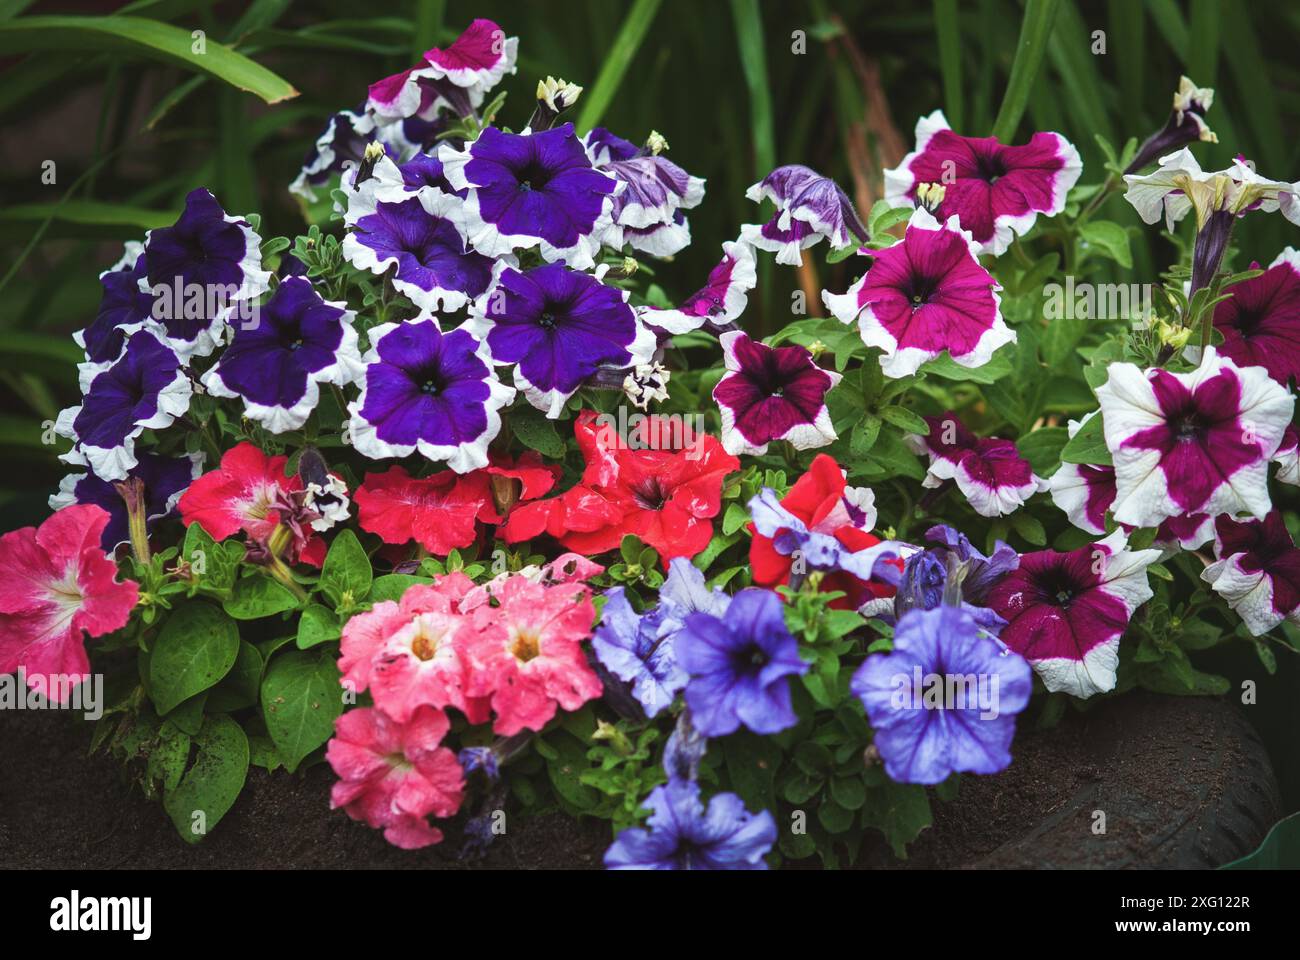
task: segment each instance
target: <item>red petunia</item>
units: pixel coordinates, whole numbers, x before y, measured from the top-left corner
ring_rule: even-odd
[[[495,518],[488,475],[481,470],[465,475],[446,470],[421,478],[413,477],[402,467],[394,466],[383,473],[368,473],[354,495],[359,514],[358,522],[363,530],[376,534],[388,544],[404,544],[414,540],[432,555],[446,556],[453,550],[470,546],[477,537],[476,520]]]

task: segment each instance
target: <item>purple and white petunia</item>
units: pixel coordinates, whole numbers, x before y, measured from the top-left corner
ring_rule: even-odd
[[[356,314],[343,303],[323,300],[306,277],[297,276],[282,280],[269,300],[260,309],[257,323],[237,328],[230,344],[201,381],[213,396],[243,399],[247,417],[260,423],[273,434],[300,429],[319,402],[320,383],[343,386],[361,378],[363,370],[353,323]]]
[[[820,242],[822,236],[806,221],[792,219],[788,227],[780,227],[781,214],[777,214],[770,220],[762,224],[742,224],[739,240],[755,249],[776,253],[776,263],[791,266],[802,266],[802,251]]]
[[[918,190],[925,184],[941,184],[945,191],[935,213],[941,221],[956,216],[962,229],[972,236],[977,253],[999,255],[1009,247],[1014,237],[1029,232],[1039,214],[1051,217],[1063,211],[1068,193],[1081,175],[1082,165],[1077,149],[1058,133],[1036,132],[1026,145],[1007,146],[990,137],[964,137],[953,132],[941,110],[917,120],[916,147],[897,168],[885,171],[885,199],[896,205],[918,205]]]
[[[148,324],[152,316],[154,298],[152,294],[141,290],[140,281],[145,278],[146,268],[143,243],[132,240],[126,244],[123,256],[117,263],[99,275],[103,292],[95,318],[84,329],[74,333],[73,339],[85,352],[88,362],[105,363],[114,360],[119,355],[128,334]]]
[[[1092,465],[1063,462],[1047,482],[1053,502],[1062,510],[1073,525],[1091,534],[1102,535],[1106,533],[1105,516],[1112,506],[1116,493],[1114,467],[1109,465]],[[1079,421],[1070,420],[1067,428],[1069,437],[1073,438],[1085,423],[1097,415],[1094,410]]]
[[[938,784],[957,772],[992,774],[1011,764],[1010,745],[1015,733],[1015,716],[1027,706],[1032,689],[1032,673],[1026,661],[990,637],[967,608],[942,604],[934,609],[913,608],[901,616],[894,631],[892,652],[870,656],[854,674],[849,688],[862,702],[875,734],[873,740],[889,777],[899,783]]]
[[[499,382],[485,345],[463,327],[444,334],[435,319],[428,319],[382,324],[369,330],[371,348],[362,359],[366,365],[360,396],[349,405],[351,442],[360,453],[373,459],[404,457],[416,451],[431,460],[444,461],[456,472],[465,473],[488,465],[488,446],[501,429],[500,409],[513,401],[515,390]]]
[[[1205,568],[1201,575],[1241,618],[1253,636],[1261,636],[1287,619],[1300,625],[1300,550],[1295,545],[1280,511],[1273,510],[1263,520],[1251,519],[1239,522],[1228,516],[1217,517],[1215,533],[1215,562]]]
[[[1066,553],[1047,550],[1021,554],[1019,567],[1000,580],[989,593],[989,606],[1008,622],[999,637],[1008,647],[1027,658],[1050,692],[1062,691],[1083,698],[1115,689],[1120,639],[1136,609],[1152,597],[1146,568],[1161,557],[1160,549],[1129,550],[1124,532],[1117,530],[1105,539]]]
[[[726,373],[714,388],[712,395],[720,410],[722,444],[731,455],[763,455],[772,440],[786,440],[798,451],[826,446],[837,438],[826,402],[826,394],[842,379],[842,375],[819,367],[807,349],[798,345],[770,347],[740,331],[730,331],[721,336]]]
[[[1278,481],[1294,485],[1300,485],[1300,435],[1294,426],[1288,425],[1284,433],[1282,441],[1273,458],[1273,462],[1278,463],[1278,469],[1275,475]]]
[[[733,322],[743,313],[748,301],[748,293],[758,282],[753,248],[745,242],[729,241],[723,244],[724,257],[710,272],[705,287],[688,297],[682,305],[676,309],[642,308],[640,312],[643,320],[651,326],[672,335],[685,333],[709,324],[717,328]]]
[[[55,432],[74,441],[73,448],[61,457],[65,462],[89,466],[92,472],[106,481],[123,480],[136,464],[135,441],[144,430],[165,428],[188,409],[192,393],[192,383],[177,353],[146,329],[132,333],[122,354],[110,364],[83,364],[83,403],[63,410],[56,419]]]
[[[462,216],[462,200],[438,189],[420,189],[401,199],[381,186],[378,190],[367,190],[368,182],[350,196],[347,215],[353,227],[342,243],[343,254],[353,266],[380,276],[393,268],[392,286],[411,300],[424,313],[441,311],[454,312],[489,289],[497,262],[468,246]]]
[[[417,153],[400,163],[387,154],[379,157],[370,170],[370,176],[358,185],[357,181],[358,169],[350,169],[341,179],[341,186],[349,195],[344,217],[345,224],[353,227],[362,216],[371,214],[379,201],[398,203],[425,193],[452,194],[457,193],[446,180],[441,161],[433,154]]]
[[[745,225],[741,236],[758,248],[778,252],[778,262],[799,265],[803,259],[800,251],[826,238],[835,249],[866,243],[869,238],[867,230],[848,196],[835,181],[805,166],[795,164],[779,167],[746,190],[746,197],[755,202],[771,200],[778,209],[774,218],[765,225]]]
[[[334,178],[343,174],[345,170],[360,163],[367,145],[375,140],[376,125],[373,117],[365,111],[342,110],[332,115],[305,158],[299,174],[288,188],[291,193],[310,203],[317,200],[317,189],[326,187]]]
[[[142,485],[142,499],[146,530],[155,522],[174,515],[180,496],[202,472],[204,458],[202,452],[180,457],[168,457],[153,453],[139,453],[137,463],[129,472],[126,481],[138,479]],[[55,511],[74,504],[95,504],[108,512],[110,518],[102,534],[101,543],[106,553],[112,553],[119,545],[130,541],[129,520],[126,502],[114,482],[103,480],[92,473],[68,474],[61,482],[59,491],[49,498],[49,507]]]
[[[1116,522],[1142,527],[1157,526],[1163,519],[1195,513],[1212,515],[1248,512],[1261,519],[1272,507],[1266,482],[1268,463],[1277,451],[1293,414],[1294,398],[1261,367],[1241,368],[1209,347],[1195,371],[1177,374],[1161,369],[1142,370],[1131,363],[1116,363],[1109,366],[1108,379],[1096,391],[1104,420],[1105,441],[1115,464],[1116,494],[1113,511]]]
[[[655,335],[641,323],[627,301],[627,292],[604,284],[589,274],[577,272],[557,263],[522,271],[508,267],[500,273],[494,285],[474,303],[465,327],[486,344],[487,355],[494,364],[514,364],[514,383],[522,390],[529,403],[553,419],[559,416],[567,399],[600,368],[627,369],[648,363],[655,350]]]
[[[931,432],[925,436],[909,434],[904,439],[914,452],[929,456],[930,464],[922,486],[935,488],[952,479],[976,512],[985,517],[1003,516],[1013,512],[1034,494],[1048,489],[1048,481],[1035,475],[1029,462],[1022,457],[1012,441],[998,438],[979,438],[968,429],[950,412],[938,417],[924,416]]]
[[[978,263],[971,235],[951,216],[945,224],[935,220],[926,209],[918,209],[909,220],[903,241],[876,253],[870,269],[842,296],[823,291],[823,301],[832,314],[844,324],[857,323],[864,343],[882,349],[881,367],[886,376],[897,379],[914,373],[922,364],[947,352],[957,364],[971,369],[986,364],[998,348],[1017,339],[1002,319],[997,281]]]
[[[900,571],[897,561],[915,552],[916,547],[895,541],[881,541],[860,550],[852,550],[834,534],[843,525],[851,525],[865,532],[875,525],[874,493],[862,488],[846,488],[844,497],[833,513],[812,528],[783,505],[775,490],[765,487],[747,503],[756,532],[772,540],[772,547],[780,556],[791,557],[797,554],[805,570],[846,572],[864,581],[875,581],[894,586],[899,583]]]
[[[1218,348],[1220,353],[1241,366],[1263,366],[1278,383],[1300,382],[1300,252],[1287,246],[1263,274],[1228,287],[1225,292],[1231,295],[1214,306],[1213,325],[1225,338]]]
[[[550,130],[519,134],[505,133],[491,126],[461,151],[443,143],[438,152],[447,180],[457,190],[465,190],[464,223],[469,243],[484,256],[498,257],[517,250],[538,247],[545,262],[563,261],[578,269],[592,268],[601,237],[610,224],[614,195],[624,189],[624,183],[596,168],[568,122]]]

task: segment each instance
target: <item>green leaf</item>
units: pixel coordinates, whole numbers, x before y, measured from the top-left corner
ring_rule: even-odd
[[[522,407],[511,412],[509,416],[509,425],[516,438],[527,447],[537,451],[547,458],[556,459],[563,458],[565,451],[565,445],[556,430],[555,423],[530,407]]]
[[[1120,225],[1110,221],[1089,221],[1080,228],[1080,236],[1087,244],[1125,268],[1130,270],[1133,265],[1128,233]]]
[[[204,709],[211,713],[226,713],[252,706],[257,703],[264,660],[256,647],[246,642],[241,642],[237,659],[228,674],[211,691]]]
[[[173,724],[164,723],[161,728],[158,740],[149,755],[146,771],[147,778],[151,781],[161,783],[163,791],[173,791],[179,785],[184,774],[190,752],[191,736]]]
[[[730,6],[739,50],[741,67],[749,94],[749,116],[752,141],[754,146],[754,165],[760,176],[765,176],[776,164],[774,113],[767,65],[766,48],[761,12],[758,0],[731,0]]]
[[[850,436],[850,457],[855,461],[860,461],[867,457],[879,436],[882,422],[881,418],[871,413],[865,413],[855,425]]]
[[[906,860],[906,848],[932,821],[929,799],[924,788],[916,785],[905,785],[886,780],[882,783],[867,790],[861,814],[863,826],[876,828],[883,834],[897,857]]]
[[[134,232],[169,226],[177,219],[177,211],[147,209],[128,205],[86,200],[70,200],[59,204],[17,204],[0,210],[0,222],[42,223],[47,219],[91,227],[129,227]]]
[[[1099,412],[1084,423],[1075,435],[1062,448],[1060,458],[1063,462],[1096,465],[1113,465],[1113,459],[1105,442],[1103,418]]]
[[[341,625],[335,613],[323,605],[314,603],[309,605],[304,609],[299,621],[296,642],[297,649],[308,649],[317,645],[338,640],[341,635]]]
[[[547,760],[547,768],[550,781],[558,796],[579,811],[591,810],[599,801],[599,792],[581,781],[581,775],[589,769],[590,765],[586,757],[586,746],[572,735],[562,730],[557,730],[547,735],[546,742],[553,749],[554,757]]]
[[[854,774],[846,776],[837,776],[832,779],[830,784],[832,797],[839,805],[848,810],[858,810],[864,805],[866,798],[866,787],[861,775]]]
[[[1059,0],[1027,0],[1016,51],[1004,97],[992,130],[992,135],[1003,143],[1012,143],[1018,126],[1038,77],[1059,6]]]
[[[159,713],[165,714],[187,699],[215,685],[230,671],[239,653],[240,641],[236,625],[211,604],[195,601],[180,606],[169,615],[154,643],[149,660],[149,684],[150,694]]]
[[[25,53],[35,50],[51,50],[60,53],[117,51],[180,65],[191,70],[207,73],[239,89],[255,94],[268,103],[276,103],[299,95],[286,80],[247,57],[212,39],[205,39],[203,53],[195,52],[196,40],[188,30],[159,21],[135,17],[37,16],[20,18],[0,23],[0,54]]]
[[[387,600],[398,601],[409,587],[419,584],[428,584],[432,582],[432,578],[407,574],[388,574],[375,579],[370,591],[369,600],[373,603]]]
[[[822,826],[831,834],[838,834],[847,831],[852,825],[854,818],[854,811],[843,806],[833,799],[826,799],[818,807],[818,819]]]
[[[925,420],[911,410],[899,405],[887,405],[880,408],[878,412],[880,417],[885,421],[901,429],[906,433],[924,436],[929,435],[929,427]]]
[[[222,604],[227,614],[237,620],[252,620],[259,619],[297,608],[300,601],[287,587],[266,575],[256,574],[242,578],[235,584],[232,596]]]
[[[955,381],[967,381],[978,384],[991,384],[1009,374],[1012,370],[1010,358],[1011,352],[1004,348],[996,352],[989,362],[981,367],[969,368],[956,363],[946,351],[938,357],[920,366],[919,373],[931,374]]]
[[[271,662],[261,686],[262,711],[267,731],[290,772],[294,771],[305,757],[328,740],[343,706],[343,692],[336,663],[332,655],[296,650],[281,655]]]
[[[194,763],[174,789],[165,792],[163,806],[183,839],[190,843],[197,843],[217,824],[233,804],[244,785],[249,764],[249,745],[246,735],[238,723],[223,714],[207,717],[194,743],[197,751]]]
[[[579,132],[586,132],[599,123],[623,80],[657,13],[661,0],[636,0],[626,17],[619,32],[607,54],[595,81],[582,99],[582,107],[576,126]]]
[[[202,587],[218,591],[228,590],[233,586],[238,567],[238,561],[212,538],[198,523],[191,523],[187,529],[180,559],[190,564]],[[200,566],[203,572],[198,572]]]
[[[1300,868],[1300,813],[1295,813],[1279,821],[1269,832],[1261,844],[1256,850],[1244,857],[1224,865],[1221,869],[1228,870],[1291,869]]]
[[[1011,525],[1022,538],[1032,545],[1041,547],[1046,545],[1047,541],[1046,533],[1042,524],[1032,516],[1022,510],[1014,513],[1010,519]]]
[[[355,533],[350,529],[345,528],[335,538],[329,549],[321,572],[320,587],[336,606],[344,605],[345,601],[355,604],[364,600],[371,590],[373,574],[370,560]]]
[[[1063,427],[1044,427],[1027,434],[1016,441],[1017,448],[1023,457],[1028,460],[1034,472],[1040,476],[1049,476],[1059,464],[1061,451],[1069,439],[1067,429]]]

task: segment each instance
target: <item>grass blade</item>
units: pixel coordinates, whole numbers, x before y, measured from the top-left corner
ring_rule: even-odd
[[[586,92],[582,101],[582,109],[577,122],[578,132],[585,132],[599,123],[612,100],[640,46],[661,4],[661,0],[635,0],[594,83]]]
[[[960,17],[957,0],[934,0],[934,16],[939,58],[944,94],[944,104],[945,114],[954,130],[965,130],[964,86],[961,61]]]
[[[741,64],[750,100],[751,127],[753,131],[755,174],[764,177],[776,164],[773,108],[768,76],[764,34],[758,0],[730,0],[737,35]]]
[[[1060,5],[1059,0],[1027,0],[1016,52],[1006,91],[991,134],[1004,143],[1011,142],[1026,107],[1033,86],[1038,76]]]

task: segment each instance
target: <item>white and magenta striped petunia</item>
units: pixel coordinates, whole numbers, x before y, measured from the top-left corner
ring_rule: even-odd
[[[1113,466],[1080,464],[1063,462],[1048,482],[1052,501],[1064,511],[1072,524],[1094,535],[1105,534],[1105,516],[1112,506],[1115,496],[1115,474]],[[1067,428],[1069,437],[1073,438],[1081,427],[1097,414],[1094,410],[1079,421],[1070,420]]]
[[[1273,510],[1263,520],[1249,519],[1239,522],[1228,516],[1220,516],[1215,523],[1215,562],[1202,570],[1202,576],[1241,618],[1253,636],[1261,636],[1285,620],[1300,623],[1300,550],[1295,545],[1279,511]]]
[[[904,439],[915,453],[929,455],[930,463],[922,486],[935,488],[952,479],[976,512],[985,517],[1002,516],[1013,512],[1035,493],[1047,490],[1047,481],[1034,474],[1028,461],[1021,456],[1012,441],[998,438],[978,438],[950,412],[940,417],[924,417],[930,428],[928,436],[909,435]]]

